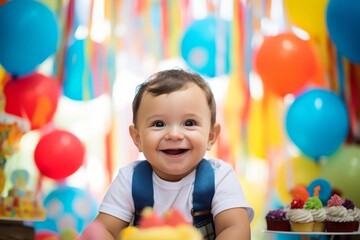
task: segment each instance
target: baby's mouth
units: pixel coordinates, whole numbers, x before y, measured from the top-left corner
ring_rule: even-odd
[[[185,153],[185,152],[189,150],[187,149],[166,149],[168,150],[163,150],[161,151],[169,155],[177,155]]]

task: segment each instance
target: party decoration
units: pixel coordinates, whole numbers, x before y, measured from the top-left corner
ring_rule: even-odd
[[[301,199],[304,203],[310,197],[309,192],[305,186],[303,185],[298,185],[296,186],[290,190],[290,194],[291,192],[292,199]]]
[[[315,1],[311,0],[304,0],[300,1],[296,0],[284,0],[284,8],[287,16],[290,22],[307,32],[313,36],[317,36],[326,34],[326,28],[325,15],[326,7],[328,3],[328,0],[319,0]]]
[[[90,193],[82,189],[65,185],[56,188],[47,195],[44,200],[44,206],[47,212],[47,217],[45,221],[41,222],[35,222],[34,226],[37,231],[50,231],[59,234],[64,234],[65,231],[74,231],[78,234],[82,232],[88,224],[94,220],[97,214],[98,203]]]
[[[83,39],[80,40],[76,40],[72,43],[67,52],[65,63],[66,70],[64,73],[64,81],[63,92],[65,96],[73,100],[87,100],[95,98],[94,89],[92,75],[87,67],[85,50],[86,46],[86,41]]]
[[[33,73],[16,79],[11,79],[5,86],[4,92],[6,99],[5,111],[12,114],[22,117],[29,120],[31,125],[32,130],[40,128],[52,120],[53,117],[57,108],[58,100],[60,96],[60,87],[57,81],[52,77],[37,73]]]
[[[30,128],[30,124],[26,120],[11,114],[0,112],[0,169],[4,169],[6,162],[7,158],[13,155],[18,149],[18,145],[21,138],[23,134],[27,132]],[[0,193],[2,190],[1,183],[0,185]]]
[[[355,205],[360,205],[360,183],[359,179],[360,173],[360,147],[357,145],[349,145],[345,144],[340,148],[332,155],[325,158],[323,162],[321,162],[321,169],[320,173],[321,177],[329,181],[329,182],[333,187],[335,189],[339,189],[342,195],[342,198],[348,198],[354,201]]]
[[[181,40],[181,55],[190,68],[198,73],[209,77],[213,77],[222,74],[227,74],[230,70],[230,64],[229,43],[230,45],[229,30],[230,26],[228,22],[222,19],[211,16],[200,20],[196,20],[189,25],[185,31]]]
[[[73,134],[69,132],[62,130],[55,130],[41,137],[35,149],[34,154],[35,163],[39,170],[41,174],[55,180],[60,180],[65,178],[71,175],[81,167],[84,161],[85,148],[82,142]]]
[[[290,106],[285,117],[285,125],[287,133],[292,142],[306,155],[316,160],[323,156],[328,156],[334,153],[340,146],[344,142],[349,130],[349,119],[347,110],[345,105],[341,98],[331,91],[323,89],[311,89],[298,96]]]
[[[310,193],[314,192],[314,194],[317,193],[318,195],[317,197],[320,199],[324,206],[330,197],[332,192],[332,187],[331,185],[326,179],[322,178],[316,178],[318,179],[314,179],[307,187],[307,189]],[[316,193],[315,191],[316,189]]]
[[[0,62],[6,71],[10,73],[14,76],[22,76],[30,73],[36,69],[41,63],[51,55],[57,51],[58,31],[57,20],[55,16],[47,6],[37,1],[31,0],[13,0],[3,4],[0,8],[0,36]]]
[[[360,63],[360,17],[359,13],[360,11],[360,2],[352,0],[329,0],[326,12],[326,24],[329,36],[339,52],[346,57],[351,61],[355,63]]]
[[[25,169],[15,169],[11,174],[10,180],[11,178],[12,187],[8,190],[8,194],[5,196],[3,196],[0,202],[0,217],[4,217],[9,218],[20,220],[41,220],[45,219],[46,214],[41,202],[36,195],[32,190],[27,187],[30,176],[29,172]]]
[[[318,178],[320,174],[320,168],[316,162],[305,156],[301,155],[289,159],[285,159],[280,162],[277,168],[274,181],[275,181],[275,189],[279,197],[280,201],[284,204],[291,202],[292,198],[292,194],[295,194],[297,192],[291,192],[299,186],[306,186],[314,179]]]
[[[295,93],[302,89],[315,73],[316,65],[316,56],[314,50],[308,41],[303,40],[294,34],[285,32],[274,36],[267,36],[254,54],[254,65],[255,69],[260,76],[265,87],[277,94],[281,96],[291,93]]]

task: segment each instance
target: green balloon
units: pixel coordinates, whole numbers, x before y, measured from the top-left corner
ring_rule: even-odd
[[[353,201],[356,206],[360,206],[360,183],[359,179],[360,175],[360,146],[354,145],[344,145],[336,152],[322,161],[320,163],[320,175],[325,178],[330,182],[333,187],[341,191],[343,199],[347,198]]]

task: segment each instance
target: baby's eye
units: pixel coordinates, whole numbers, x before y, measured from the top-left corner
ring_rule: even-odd
[[[188,127],[195,126],[196,125],[196,121],[192,120],[186,120],[184,124],[184,125]]]
[[[165,123],[162,121],[155,121],[152,125],[152,126],[156,127],[160,127],[158,128],[163,127],[165,126]]]

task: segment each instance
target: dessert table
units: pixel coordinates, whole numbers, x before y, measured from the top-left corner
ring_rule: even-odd
[[[264,230],[262,231],[266,234],[277,234],[296,235],[301,235],[301,239],[304,240],[310,239],[311,236],[319,236],[319,237],[325,235],[330,236],[330,240],[332,240],[337,236],[356,235],[359,237],[355,239],[360,239],[360,232],[360,231],[350,232],[302,232],[284,231],[278,231]]]
[[[38,219],[20,218],[0,217],[0,240],[34,240],[35,238],[35,231],[34,227],[30,226],[32,225],[27,223],[39,221],[43,221],[43,219]]]

